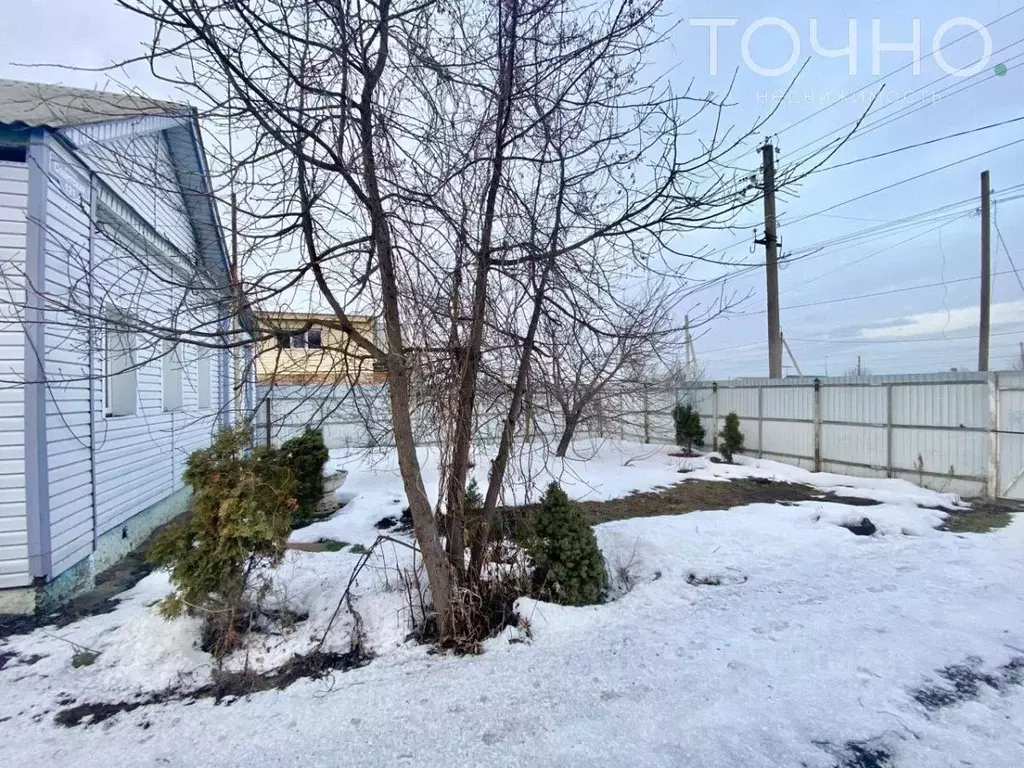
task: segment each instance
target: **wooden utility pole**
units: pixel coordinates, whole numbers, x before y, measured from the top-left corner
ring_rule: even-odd
[[[984,171],[981,176],[981,282],[979,336],[979,359],[978,370],[984,372],[989,370],[990,307],[991,277],[991,215],[990,192],[990,171]]]
[[[769,140],[762,146],[765,225],[764,239],[754,241],[765,246],[766,258],[767,311],[768,325],[769,377],[774,378],[782,378],[782,343],[780,325],[778,276],[778,242],[776,208],[775,149]]]

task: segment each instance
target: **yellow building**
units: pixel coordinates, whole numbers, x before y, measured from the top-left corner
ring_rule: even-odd
[[[385,379],[383,373],[375,369],[374,361],[339,328],[337,318],[332,314],[272,313],[258,317],[260,348],[256,364],[257,382],[261,384],[301,384],[315,382],[379,383]],[[358,331],[371,339],[375,339],[375,319],[367,316],[351,316],[351,320]]]

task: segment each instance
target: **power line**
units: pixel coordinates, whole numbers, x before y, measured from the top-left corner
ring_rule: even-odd
[[[986,83],[1001,76],[993,72],[989,72],[985,78],[975,80],[983,73],[976,73],[963,82],[954,82],[933,94],[931,100],[916,104],[908,104],[891,114],[884,115],[875,120],[868,123],[864,130],[858,131],[854,138],[861,138],[934,105],[940,103]],[[1024,52],[1015,55],[1005,60],[1003,64],[1010,64],[1024,57]],[[1023,38],[1005,48],[1012,47],[1024,42]],[[936,82],[945,78],[939,78]]]
[[[836,239],[849,242],[855,238],[869,234],[875,236],[889,233],[890,227],[894,233],[905,228],[908,222],[919,217],[940,213],[956,206],[961,206],[973,201],[972,197],[963,200],[951,203],[894,220],[876,220],[883,225],[868,230],[842,236]],[[731,277],[737,277],[764,267],[761,262],[745,266],[734,273],[713,279],[696,290],[702,290]],[[817,250],[831,244],[836,240],[830,240],[811,245],[789,253],[788,258],[790,263],[797,260],[793,254],[802,253],[811,250]],[[724,252],[740,244],[748,242],[746,237],[731,244],[709,252],[708,256]],[[788,223],[783,216],[778,224],[782,226]],[[1006,191],[1014,191],[1015,187]],[[1024,189],[1023,183],[1019,188]]]
[[[915,285],[869,293],[850,296],[835,297],[824,300],[800,304],[786,305],[783,310],[792,310],[809,308],[837,303],[904,293],[910,291],[921,290],[980,280],[979,274],[965,277],[919,285]],[[765,310],[729,313],[729,316],[756,316],[764,314]],[[993,277],[1008,275],[1014,273],[1011,269],[992,273]]]
[[[881,192],[889,190],[970,161],[1024,142],[1024,137],[952,162],[947,164],[901,180],[887,184],[868,192],[841,202],[829,207],[785,223],[792,225],[812,217],[826,213],[853,202],[865,199]]]
[[[908,69],[923,60],[915,59],[907,64],[879,77],[849,95],[856,96],[871,89],[876,85]],[[821,114],[842,102],[832,102],[813,113],[793,123],[776,133],[779,135]],[[923,59],[927,59],[977,33],[977,30],[972,30],[933,51]],[[985,25],[986,29],[1024,11],[1024,6],[1021,6],[997,18]]]
[[[986,78],[978,79],[984,72],[978,72],[962,80],[958,80],[933,93],[931,100],[918,104],[911,103],[901,107],[891,114],[885,114],[886,110],[892,109],[898,102],[886,104],[876,110],[874,119],[861,126],[850,138],[851,143],[895,122],[962,93],[970,89],[981,85],[998,76],[990,72]],[[856,125],[863,118],[859,118],[848,122],[789,151],[788,154],[796,155],[816,143]],[[797,159],[793,164],[798,166],[808,161],[816,152],[821,151],[816,149]],[[993,56],[1023,43],[1024,39],[1020,39],[994,52]],[[935,79],[924,86],[923,90],[952,76],[947,74]],[[1009,63],[1024,56],[1024,53],[1018,53],[1003,63]],[[824,147],[830,146],[834,141],[830,141]]]
[[[840,202],[827,208],[800,217],[794,220],[787,220],[784,215],[779,217],[779,227],[795,224],[816,216],[827,214],[836,209],[895,187],[917,180],[980,157],[1024,142],[1022,138],[977,154],[893,183],[875,189],[863,194]],[[745,266],[736,272],[716,278],[697,288],[693,292],[702,291],[730,278],[743,276],[764,266],[760,262]],[[959,202],[946,205],[889,223],[905,222],[910,218],[944,210],[957,205],[965,205],[975,198],[969,198]],[[747,238],[742,238],[731,243],[704,254],[704,259],[723,253],[741,244],[748,242]],[[1004,195],[1024,188],[1024,183],[1004,190]],[[1000,202],[1011,202],[1022,197],[1003,198]],[[791,263],[797,259],[791,257],[787,260]],[[822,246],[809,246],[815,248]]]
[[[789,338],[789,340],[804,343],[848,343],[881,344],[926,343],[943,342],[963,340],[977,340],[977,333],[969,336],[946,336],[925,339],[915,338],[875,339],[861,337],[849,338],[829,338],[811,339]],[[991,333],[992,337],[1007,336],[1020,336],[1021,330],[1014,330],[1001,332]]]
[[[994,216],[994,224],[999,241],[1010,263],[1012,270],[1023,293],[1024,291],[1024,284],[1012,258],[1012,256],[1000,229],[998,222],[998,215]]]
[[[785,294],[826,277],[836,272],[892,250],[907,243],[925,236],[962,217],[975,211],[972,197],[913,214],[903,218],[885,222],[883,226],[868,230],[869,234],[875,238],[894,234],[921,226],[938,222],[939,225],[861,258],[840,265],[836,268],[797,285],[785,289],[780,292]],[[830,240],[803,247],[783,257],[783,263],[788,265],[800,261],[810,260],[825,255],[830,255],[855,246],[860,239],[864,239],[864,231],[839,236]],[[762,268],[764,264],[756,263],[711,279],[688,291],[686,295],[693,295],[718,286],[731,279],[738,279]],[[967,211],[954,211],[938,218],[920,219],[969,204],[971,208]],[[1006,203],[1024,199],[1024,194],[1000,198],[997,203]],[[1018,184],[1005,189],[1004,194],[1024,190],[1024,184]],[[831,249],[827,254],[819,252],[835,243],[844,243],[843,247]],[[728,250],[732,244],[711,253]]]
[[[971,129],[897,148],[877,154],[858,158],[838,164],[818,169],[817,173],[828,171],[853,165],[858,163],[882,158],[914,149],[932,145],[948,140],[965,136],[1003,126],[1024,121],[1024,116]]]
[[[806,343],[878,343],[882,341],[890,343],[919,343],[941,341],[977,341],[977,334],[969,336],[960,336],[944,338],[883,340],[858,339],[803,339],[786,337],[787,341]],[[705,356],[725,352],[734,352],[738,350],[751,350],[751,354],[761,355],[766,344],[764,341],[750,343],[701,351],[701,355]],[[1017,347],[1017,340],[993,344],[993,349],[1012,349]],[[877,355],[872,359],[898,359],[905,356],[895,351],[888,356],[882,355]],[[998,337],[1007,336],[1019,336],[1021,331],[1008,331],[991,334]],[[857,351],[860,347],[855,346],[838,350],[844,354]],[[965,354],[972,355],[974,350],[968,348]],[[938,354],[931,350],[927,350],[923,354]]]

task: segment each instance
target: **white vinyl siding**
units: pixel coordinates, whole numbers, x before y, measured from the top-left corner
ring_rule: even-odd
[[[75,315],[48,306],[44,313],[47,383],[45,394],[51,564],[51,578],[88,555],[93,545],[92,508],[92,481],[90,463],[93,418],[103,421],[103,327],[99,322],[91,329],[81,318],[88,314],[102,314],[103,300],[89,293],[89,175],[67,154],[51,142],[50,167],[46,170],[45,274],[47,295],[53,296],[57,302],[81,308]],[[96,411],[90,410],[90,390],[96,394]],[[96,351],[90,359],[89,349]]]
[[[80,152],[88,162],[92,162],[99,175],[123,201],[150,224],[160,236],[165,238],[183,253],[194,253],[196,243],[191,222],[187,215],[184,200],[176,183],[164,134],[157,132],[138,136],[129,136],[103,143],[96,142],[86,145]]]
[[[0,162],[0,306],[0,588],[24,586],[30,584],[26,510],[24,437],[24,379],[25,339],[23,317],[25,298],[24,276],[27,222],[28,167],[25,163]]]
[[[188,453],[208,445],[217,428],[214,402],[201,411],[196,387],[197,347],[178,344],[179,406],[167,411],[168,397],[164,340],[134,330],[131,347],[134,352],[135,410],[129,415],[105,419],[104,328],[98,325],[90,332],[85,314],[53,309],[47,312],[47,357],[53,380],[49,386],[47,417],[51,530],[53,554],[52,578],[91,553],[94,538],[130,524],[130,519],[183,487],[182,475]],[[74,195],[61,194],[59,190],[48,196],[47,288],[57,305],[90,306],[99,314],[107,307],[118,308],[139,320],[165,326],[172,322],[188,327],[216,322],[207,296],[199,319],[181,317],[183,281],[172,273],[172,253],[151,260],[105,226],[93,228],[90,253],[89,207]],[[149,227],[146,217],[106,190],[98,201],[152,245],[161,241]],[[219,398],[219,365],[210,366],[210,397]],[[176,206],[150,206],[148,215],[175,216]],[[53,154],[70,166],[76,162],[54,143]],[[155,229],[181,232],[182,222],[175,220]],[[88,193],[87,172],[79,166],[80,181]],[[86,276],[91,261],[93,275],[91,297]],[[146,269],[133,267],[144,258]],[[90,365],[95,381],[89,383]]]

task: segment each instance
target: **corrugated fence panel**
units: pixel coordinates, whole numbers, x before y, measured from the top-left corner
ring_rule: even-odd
[[[932,427],[961,427],[985,429],[988,425],[988,386],[984,383],[950,383],[932,384],[894,385],[892,395],[893,423],[903,425],[926,425]]]
[[[866,426],[856,426],[848,424],[831,424],[823,422],[821,426],[821,457],[823,462],[827,462],[885,468],[887,462],[887,431],[886,427]]]
[[[823,422],[840,422],[866,424],[885,424],[887,419],[887,388],[883,386],[874,387],[834,386],[823,386],[821,390],[821,418]]]
[[[798,457],[813,460],[814,442],[813,424],[809,421],[805,423],[792,421],[763,421],[764,431],[763,453],[769,456],[789,457],[793,458]]]
[[[756,419],[758,415],[758,394],[756,388],[740,388],[720,387],[718,391],[718,415],[723,418],[727,414],[735,411],[741,419],[748,418]]]
[[[764,387],[763,392],[763,414],[765,418],[804,420],[810,422],[813,418],[813,389],[802,387],[778,386],[780,387]]]
[[[999,495],[1016,499],[1024,499],[1024,374],[1014,374],[1006,376],[1001,375],[1004,388],[1000,393],[1001,397],[999,412]]]
[[[919,428],[896,427],[893,431],[893,469],[899,471],[914,472],[945,476],[978,477],[983,480],[987,471],[987,435],[983,432],[956,431]]]

